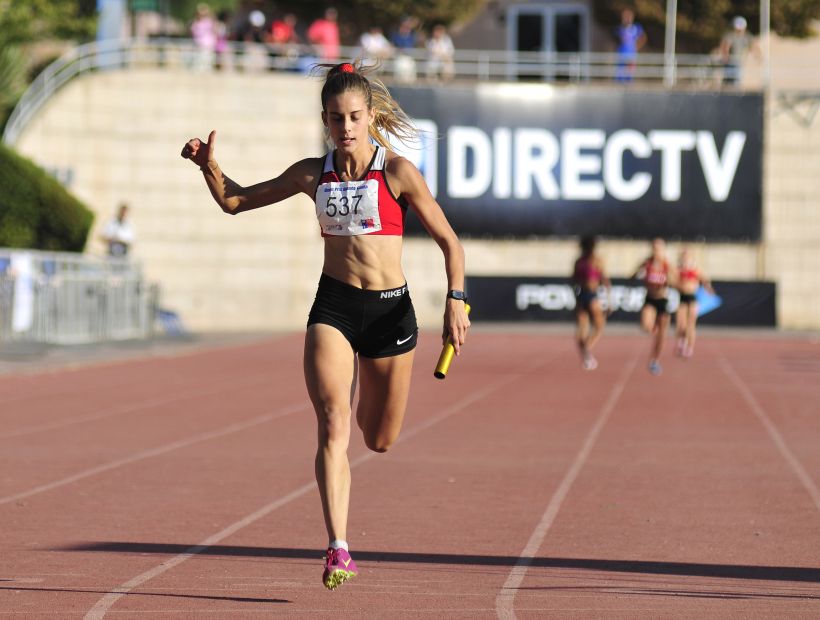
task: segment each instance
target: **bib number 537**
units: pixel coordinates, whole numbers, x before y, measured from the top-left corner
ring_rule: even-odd
[[[351,214],[351,203],[353,213],[358,215],[358,206],[363,197],[361,194],[356,194],[351,197],[346,195],[338,196],[330,196],[327,201],[325,209],[325,214],[330,217],[335,217],[336,215],[345,216]]]

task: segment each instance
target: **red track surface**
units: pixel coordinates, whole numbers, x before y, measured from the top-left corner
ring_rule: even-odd
[[[349,540],[362,574],[332,594],[320,584],[324,531],[313,473],[315,430],[301,374],[301,336],[293,335],[235,347],[0,378],[0,616],[35,618],[167,617],[526,618],[820,618],[820,346],[792,338],[703,336],[696,358],[686,362],[667,355],[664,375],[652,378],[646,370],[647,339],[613,334],[600,342],[598,371],[582,372],[569,336],[531,331],[514,333],[476,332],[444,383],[431,378],[438,346],[432,333],[422,337],[403,437],[387,455],[369,454],[357,434],[352,443],[353,490]]]

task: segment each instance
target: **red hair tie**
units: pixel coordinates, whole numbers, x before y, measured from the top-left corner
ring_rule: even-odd
[[[341,72],[350,73],[355,73],[355,69],[352,64],[348,63],[344,63],[340,65],[339,64],[339,69]]]

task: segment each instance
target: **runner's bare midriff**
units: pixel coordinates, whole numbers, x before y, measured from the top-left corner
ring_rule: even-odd
[[[401,265],[402,237],[397,235],[359,235],[355,236],[328,236],[324,238],[325,243],[323,272],[331,277],[356,287],[368,290],[384,290],[401,287],[406,282]]]

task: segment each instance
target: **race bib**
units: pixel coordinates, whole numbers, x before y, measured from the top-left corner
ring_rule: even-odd
[[[380,231],[381,227],[378,205],[378,180],[370,179],[366,181],[340,182],[327,182],[319,185],[316,196],[316,212],[322,231],[325,235],[348,236],[367,234]]]

